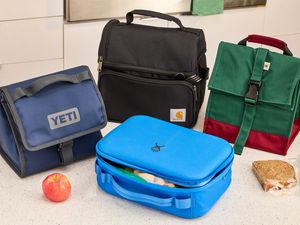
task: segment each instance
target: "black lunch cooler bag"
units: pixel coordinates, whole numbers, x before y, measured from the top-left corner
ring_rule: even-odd
[[[106,114],[102,98],[94,81],[91,73],[87,65],[74,68],[13,84],[0,88],[0,153],[15,172],[21,177],[28,176],[46,170],[71,163],[85,158],[95,156],[95,145],[102,136],[100,131],[106,124]]]
[[[115,19],[108,22],[103,31],[98,53],[99,73],[98,85],[104,100],[109,121],[122,122],[129,117],[134,115],[141,114],[147,115],[188,127],[194,126],[197,120],[199,111],[204,98],[206,81],[208,77],[208,69],[206,65],[206,44],[203,30],[184,27],[179,19],[175,17],[151,11],[141,10],[135,10],[128,13],[126,17],[127,21],[123,23]],[[159,18],[165,20],[175,22],[180,28],[175,28],[157,27],[133,24],[134,14]]]

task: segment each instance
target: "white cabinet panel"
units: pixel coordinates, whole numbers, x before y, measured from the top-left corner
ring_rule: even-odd
[[[191,0],[160,0],[159,2],[151,0],[84,0],[66,0],[66,17],[68,21],[90,20],[95,19],[104,19],[120,17],[125,17],[126,13],[134,9],[145,9],[157,11],[165,13],[170,13],[189,12],[191,5]]]
[[[286,0],[282,1],[278,0],[268,0],[267,3],[266,9],[265,26],[265,34],[268,35],[278,35],[291,34],[300,33],[300,12],[299,14],[300,6],[300,1],[298,0]]]
[[[0,86],[2,86],[17,82],[35,77],[62,70],[63,68],[63,59],[57,59],[53,60],[39,61],[35,62],[23,63],[13,64],[1,65],[0,70]]]
[[[102,31],[107,21],[102,21],[100,22],[77,23],[71,24],[73,23],[66,23],[64,26],[64,67],[67,68],[73,67],[81,65],[87,65],[96,79],[97,73],[97,66],[98,48],[102,33]]]
[[[63,57],[63,17],[52,17],[50,18],[46,18],[25,20],[21,20],[0,22],[0,64],[14,63],[19,62],[27,62],[37,60],[54,59]]]
[[[198,28],[202,28],[205,34],[207,45],[207,57],[208,65],[212,71],[217,51],[218,46],[221,41],[225,41],[233,43],[236,43],[242,39],[253,33],[262,34],[263,32],[263,26],[265,7],[252,7],[254,8],[237,9],[229,10],[225,10],[223,14],[216,15],[210,16],[181,16],[180,18],[184,26]],[[170,23],[170,26],[175,27],[177,26],[173,23]]]
[[[0,0],[0,21],[7,20],[13,20],[27,18],[45,17],[50,16],[62,16],[63,14],[63,0]]]

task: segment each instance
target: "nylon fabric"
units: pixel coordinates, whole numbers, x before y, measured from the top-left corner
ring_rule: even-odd
[[[179,19],[172,16],[145,10],[135,10],[127,14],[127,23],[116,20],[109,21],[103,30],[98,52],[99,71],[98,84],[99,90],[101,91],[107,109],[108,119],[114,122],[122,122],[131,116],[140,114],[151,116],[186,127],[193,127],[196,123],[199,111],[204,99],[206,83],[208,76],[208,69],[206,63],[206,43],[203,30],[199,29],[187,28],[182,25]],[[132,23],[133,18],[133,14],[140,14],[175,21],[181,27],[171,28],[147,26],[139,24]],[[179,111],[179,117],[174,118],[173,114],[171,113],[174,109]]]
[[[16,90],[22,89],[30,86],[39,79],[51,79],[52,75],[45,76],[41,78],[30,80],[30,84],[26,81],[11,85],[13,88],[9,86],[3,88],[9,107],[10,107],[21,135],[22,141],[26,149],[34,151],[57,144],[71,140],[81,132],[86,132],[90,130],[90,133],[99,130],[99,125],[105,123],[106,119],[105,110],[100,96],[88,68],[84,66],[76,68],[78,69],[73,73],[78,74],[88,74],[89,79],[85,81],[86,75],[83,76],[84,80],[80,83],[68,83],[63,82],[55,83],[43,89],[32,97],[24,97],[14,102],[11,95]],[[69,74],[67,71],[64,76],[68,76],[72,77],[74,74]],[[70,125],[66,126],[63,124],[68,124],[70,121]],[[53,127],[56,123],[59,127]],[[84,119],[89,117],[89,120]]]
[[[95,155],[95,144],[102,136],[99,130],[106,125],[106,114],[101,96],[93,79],[89,68],[85,66],[81,66],[75,68],[20,82],[0,88],[0,150],[1,154],[14,171],[21,177],[25,177],[43,171],[71,163]],[[29,95],[25,95],[15,101],[12,99],[16,90],[26,90],[29,86]],[[77,74],[83,74],[78,77]]]
[[[67,82],[75,84],[76,83],[81,83],[82,81],[90,79],[90,77],[88,73],[83,73],[81,74],[76,74],[71,76],[69,75],[61,74],[57,74],[57,75],[45,78],[40,78],[42,79],[37,80],[27,88],[18,88],[12,93],[11,94],[13,101],[15,101],[21,98],[26,96],[28,97],[32,96],[36,94],[44,88],[53,84],[61,82]]]

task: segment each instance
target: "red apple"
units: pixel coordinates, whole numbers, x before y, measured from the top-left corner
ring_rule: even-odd
[[[55,173],[48,176],[43,180],[42,185],[43,192],[47,199],[54,202],[60,202],[65,200],[68,198],[71,191],[71,185],[68,179],[65,175],[59,173]]]

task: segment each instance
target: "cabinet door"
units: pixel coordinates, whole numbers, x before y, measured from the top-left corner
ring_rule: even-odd
[[[0,0],[0,21],[8,20],[12,20],[28,18],[46,17],[53,16],[62,16],[63,14],[63,0]]]
[[[63,69],[63,59],[57,59],[53,60],[50,60],[34,62],[22,63],[12,64],[0,65],[0,86],[9,85],[7,84],[15,83],[20,81],[29,79],[34,77],[43,75],[54,72],[59,71]]]
[[[189,12],[191,7],[191,0],[163,0],[158,2],[151,0],[66,0],[66,19],[69,21],[92,20],[95,19],[107,19],[112,18],[125,17],[126,13],[134,9],[145,9],[162,12],[163,13],[170,13]]]
[[[21,62],[27,62],[41,60],[63,58],[63,17],[52,17],[50,18],[45,18],[25,20],[21,20],[0,22],[0,64],[16,63]]]

